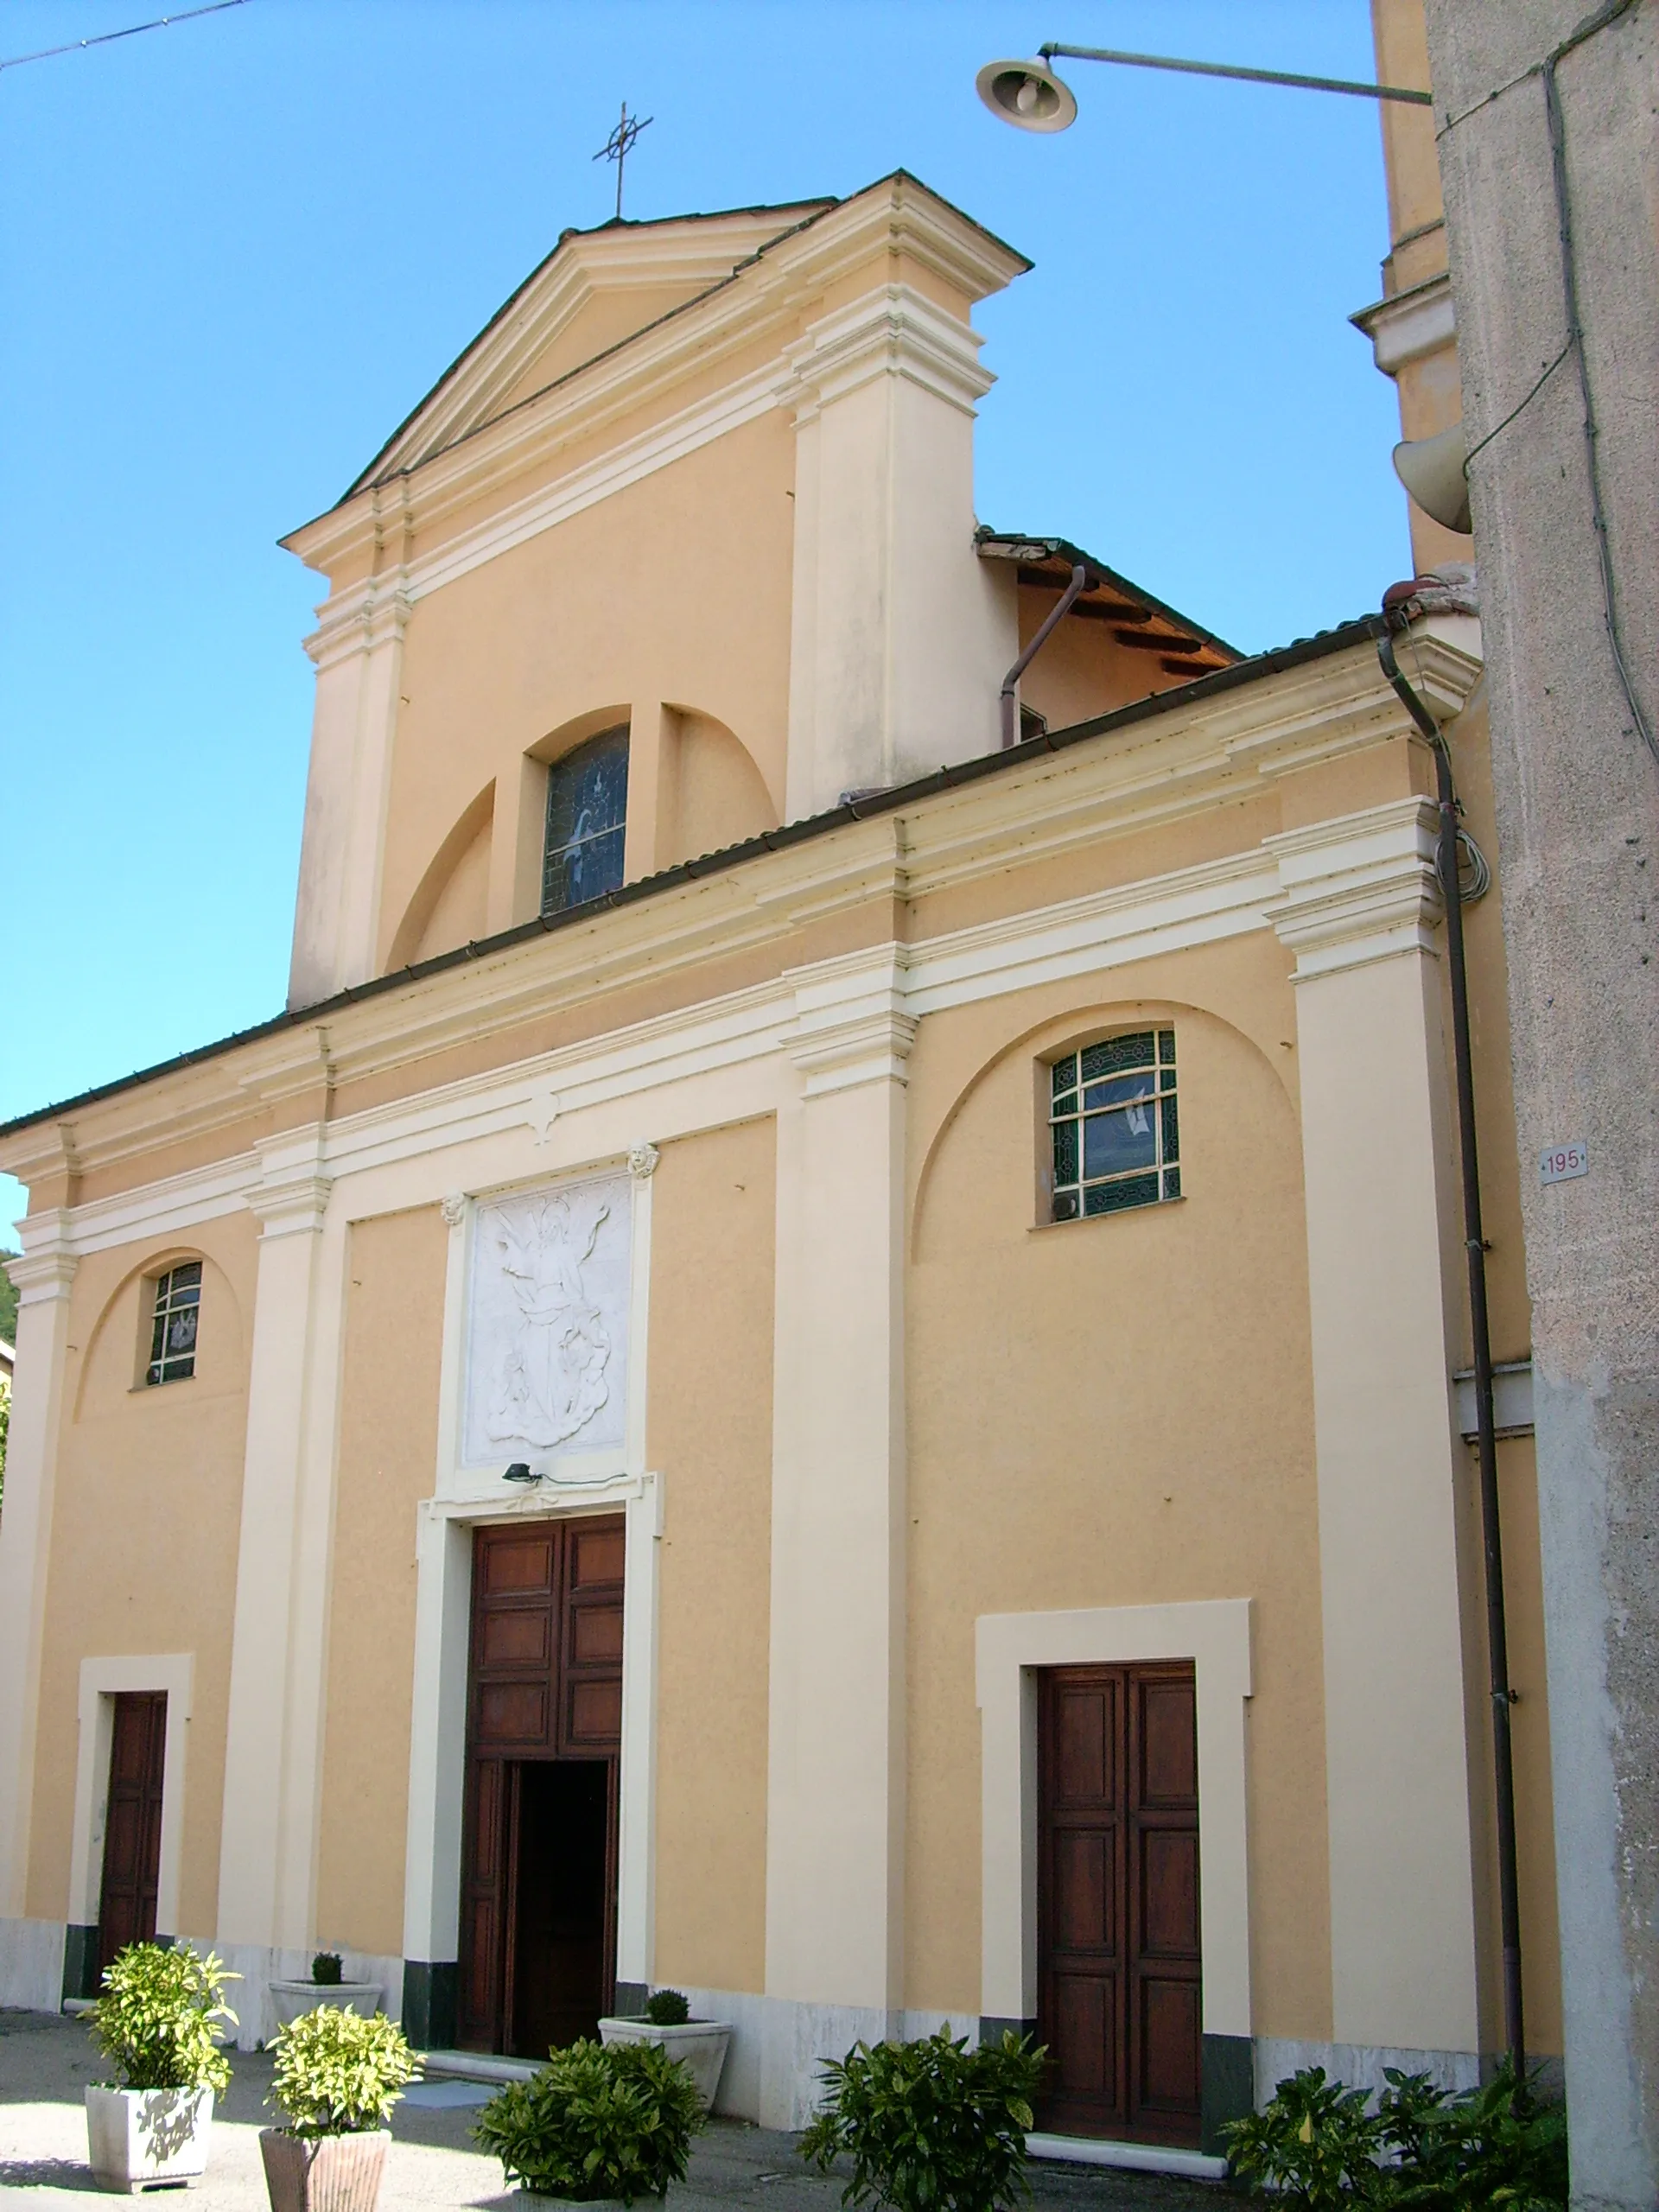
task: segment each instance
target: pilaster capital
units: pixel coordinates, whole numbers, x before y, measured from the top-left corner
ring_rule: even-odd
[[[1427,798],[1413,797],[1262,840],[1277,863],[1281,888],[1270,914],[1280,940],[1296,954],[1296,982],[1407,953],[1432,952],[1443,903],[1437,874],[1438,810]]]
[[[881,376],[904,377],[969,415],[995,379],[978,364],[979,337],[969,326],[906,284],[888,284],[810,325],[804,340],[786,353],[790,375],[778,394],[781,404],[793,408],[798,425],[811,421],[824,408]]]
[[[261,1179],[245,1192],[246,1202],[261,1224],[261,1242],[291,1235],[316,1233],[322,1228],[332,1181],[323,1168],[322,1128],[318,1125],[270,1144],[261,1154]]]
[[[812,981],[797,988],[794,1028],[786,1046],[791,1059],[804,1076],[804,1095],[808,1098],[878,1082],[906,1083],[907,1061],[919,1022],[904,1009],[904,972],[893,947],[877,963],[863,954],[816,972]]]
[[[346,588],[317,607],[318,627],[303,640],[305,649],[320,673],[344,659],[369,653],[385,643],[400,643],[415,604],[407,569],[400,567]]]
[[[29,1217],[20,1225],[23,1246],[22,1252],[4,1255],[3,1267],[18,1292],[20,1307],[67,1299],[79,1262],[71,1245],[73,1217],[69,1210],[59,1208]]]

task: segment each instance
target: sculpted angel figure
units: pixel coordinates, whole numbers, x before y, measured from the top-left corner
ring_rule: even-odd
[[[497,1214],[492,1230],[518,1312],[512,1338],[500,1357],[486,1427],[492,1439],[521,1440],[544,1450],[576,1436],[607,1401],[612,1338],[603,1316],[584,1287],[582,1271],[610,1213],[608,1203],[580,1216],[569,1196],[556,1193],[514,1217]]]

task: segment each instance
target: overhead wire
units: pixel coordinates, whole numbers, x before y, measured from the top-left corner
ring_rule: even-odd
[[[0,59],[0,71],[119,41],[156,29],[164,28],[248,3],[246,0],[209,0],[209,4],[100,35],[96,35],[47,49]]]

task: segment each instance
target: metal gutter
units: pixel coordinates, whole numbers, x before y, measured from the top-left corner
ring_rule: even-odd
[[[1065,729],[1050,732],[880,792],[849,799],[835,808],[645,878],[580,906],[544,916],[337,993],[309,1006],[285,1011],[244,1030],[0,1124],[2,1139],[226,1054],[241,1046],[316,1023],[346,1008],[575,925],[590,921],[608,909],[632,905],[673,887],[724,873],[760,855],[809,842],[850,824],[897,810],[1006,772],[1040,756],[1141,724],[1263,678],[1378,639],[1386,633],[1382,616],[1370,615],[1245,660]]]

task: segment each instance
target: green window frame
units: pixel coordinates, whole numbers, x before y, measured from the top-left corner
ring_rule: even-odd
[[[1084,1046],[1052,1064],[1050,1072],[1051,1218],[1056,1222],[1082,1219],[1181,1197],[1175,1043],[1173,1027],[1128,1033]]]
[[[202,1275],[201,1261],[182,1262],[156,1280],[149,1360],[145,1371],[145,1383],[154,1385],[193,1377],[197,1342]]]

